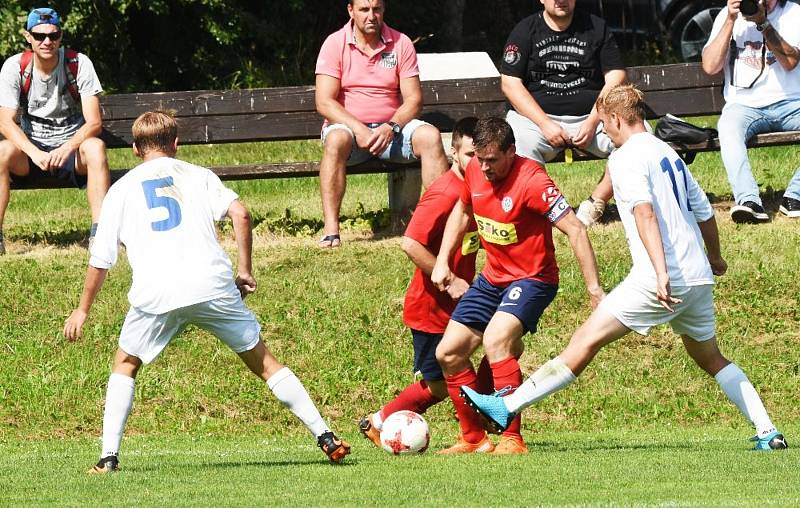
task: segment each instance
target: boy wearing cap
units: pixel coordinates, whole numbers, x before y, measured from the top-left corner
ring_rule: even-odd
[[[5,252],[2,231],[3,220],[10,197],[10,178],[52,177],[67,180],[77,187],[86,187],[92,219],[92,236],[98,218],[102,201],[109,187],[110,179],[104,143],[98,138],[102,129],[99,95],[102,89],[92,63],[85,55],[62,48],[61,19],[55,10],[48,8],[38,8],[31,11],[27,19],[25,37],[31,48],[30,52],[17,54],[7,59],[0,70],[0,134],[5,139],[0,142],[0,255]],[[19,112],[20,124],[15,123]],[[75,60],[78,68],[73,72]]]

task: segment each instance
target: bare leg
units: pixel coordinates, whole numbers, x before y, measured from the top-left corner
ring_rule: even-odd
[[[354,141],[350,133],[342,129],[334,129],[327,134],[323,148],[323,154],[320,164],[320,188],[323,212],[324,227],[323,231],[325,236],[339,233],[339,214],[346,187],[346,162],[350,155]],[[321,247],[333,247],[339,245],[335,241]]]
[[[22,176],[27,175],[29,171],[28,163],[26,155],[11,142],[3,139],[0,143],[0,231],[1,233],[5,214],[10,198],[10,175]]]
[[[423,188],[428,188],[437,177],[445,173],[449,168],[442,142],[440,132],[435,127],[428,125],[423,125],[414,130],[412,137],[412,147],[415,155],[421,162],[421,172]]]
[[[77,153],[76,173],[87,177],[87,197],[91,211],[92,223],[98,223],[102,202],[110,186],[110,175],[104,142],[98,138],[89,138],[82,143]]]

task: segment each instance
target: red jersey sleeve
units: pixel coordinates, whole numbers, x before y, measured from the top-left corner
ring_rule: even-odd
[[[416,207],[404,235],[418,242],[426,247],[431,247],[431,240],[438,235],[440,237],[444,229],[450,213],[454,204],[454,198],[448,199],[447,194],[437,185],[429,189],[423,195]]]
[[[531,176],[526,189],[526,204],[528,208],[536,213],[547,217],[550,222],[554,223],[561,219],[569,210],[570,208],[568,203],[556,185],[544,170],[539,170],[534,172]]]

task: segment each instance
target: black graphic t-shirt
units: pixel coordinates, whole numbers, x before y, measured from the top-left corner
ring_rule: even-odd
[[[611,32],[601,18],[580,10],[576,10],[570,27],[562,32],[554,31],[546,24],[541,11],[526,18],[516,25],[508,39],[503,53],[502,74],[520,78],[533,97],[546,113],[554,115],[584,115],[590,112],[604,84],[604,73],[613,70],[624,69],[620,52]]]

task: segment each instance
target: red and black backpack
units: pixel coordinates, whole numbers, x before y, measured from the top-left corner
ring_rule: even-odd
[[[80,96],[77,88],[76,77],[78,73],[78,52],[70,49],[65,49],[63,63],[68,81],[68,90],[70,94],[76,102],[80,102]],[[33,67],[33,50],[27,50],[21,54],[20,65],[21,91],[21,99],[20,104],[27,103],[28,96],[31,87]]]

